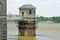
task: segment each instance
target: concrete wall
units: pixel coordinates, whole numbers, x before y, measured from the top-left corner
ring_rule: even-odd
[[[6,21],[7,23],[6,14],[6,0],[0,0],[1,9],[0,14],[0,40],[5,40],[3,39],[7,40],[7,25]]]
[[[34,21],[35,13],[35,9],[31,9],[32,10],[32,14],[29,14],[29,11],[30,9],[19,9],[19,14],[24,20],[30,21]],[[22,16],[22,12],[24,12],[24,16]],[[25,18],[23,18],[23,17],[24,17]]]
[[[19,15],[22,16],[22,10],[24,13],[24,17],[35,17],[35,9],[31,9],[32,10],[32,14],[29,14],[29,11],[30,9],[20,9],[19,11]]]
[[[2,7],[1,8],[0,16],[5,16],[6,14],[6,2],[7,4],[6,0],[0,0],[0,3]]]
[[[25,31],[25,35],[30,36],[34,36],[35,34],[35,30],[33,29],[26,29]]]
[[[33,22],[34,21],[34,17],[35,17],[35,9],[19,9],[19,14],[23,18],[22,20],[27,20],[28,22]],[[21,35],[21,32],[23,32],[24,31],[24,35],[26,35],[28,36],[31,35],[34,36],[35,35],[35,30],[34,29],[29,29],[29,28],[26,29],[22,29],[22,30],[21,29],[19,30],[19,35]],[[29,10],[32,10],[32,14],[29,14]],[[22,12],[24,12],[24,16],[22,16]],[[30,25],[31,28],[33,25]],[[29,25],[26,26],[29,27]],[[23,17],[25,17],[24,19]],[[21,31],[20,30],[21,30]]]
[[[34,36],[35,34],[35,29],[31,29],[27,28],[28,29],[20,29],[19,31],[19,35],[22,36]],[[22,31],[23,35],[21,33]]]
[[[7,38],[7,24],[6,24],[6,18],[4,18],[2,17],[2,18],[0,18],[0,38],[2,38],[2,39],[4,38],[5,39]],[[0,39],[1,40],[1,39]]]

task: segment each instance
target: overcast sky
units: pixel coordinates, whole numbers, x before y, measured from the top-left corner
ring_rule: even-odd
[[[23,5],[27,4],[31,4],[35,6],[37,8],[36,11],[36,15],[48,17],[55,16],[60,16],[60,0],[7,0],[7,10],[8,14],[19,14],[19,9],[17,9]]]

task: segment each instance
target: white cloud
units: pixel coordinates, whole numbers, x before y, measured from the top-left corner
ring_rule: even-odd
[[[56,1],[56,3],[60,3],[60,1]]]

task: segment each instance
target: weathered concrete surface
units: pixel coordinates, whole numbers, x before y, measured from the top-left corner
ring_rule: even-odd
[[[6,5],[7,7],[6,2],[7,4],[6,0],[0,0],[1,9],[0,16],[6,16]]]

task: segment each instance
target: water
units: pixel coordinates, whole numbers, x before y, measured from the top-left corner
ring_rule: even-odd
[[[45,24],[41,23],[38,23],[38,28],[36,30],[36,35],[38,35],[34,38],[37,40],[60,40],[60,24],[49,24],[43,23]],[[7,40],[18,40],[17,37],[17,35],[14,35],[17,33],[14,31],[12,31],[17,29],[13,29],[11,32],[10,29],[7,37]],[[12,34],[12,35],[11,36],[11,34]]]
[[[17,40],[17,36],[15,35],[8,35],[7,38],[7,40]]]
[[[18,40],[17,37],[17,36],[8,35],[7,40]],[[36,40],[41,40],[45,38],[45,36],[36,36],[36,38],[35,36]]]

